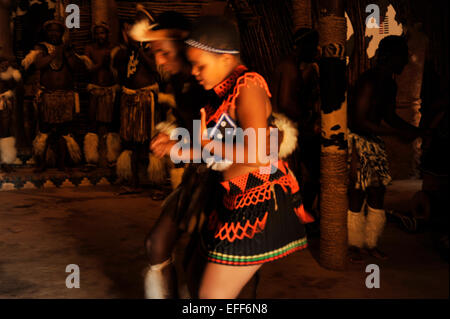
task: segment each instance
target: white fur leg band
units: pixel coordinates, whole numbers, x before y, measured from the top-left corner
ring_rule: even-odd
[[[369,206],[368,205],[368,210],[366,226],[366,243],[367,247],[371,249],[376,247],[379,238],[384,228],[386,221],[385,211],[382,209],[375,209]]]
[[[149,164],[147,168],[148,177],[151,182],[154,183],[159,184],[164,182],[166,176],[165,167],[165,163],[164,159],[162,159],[158,158],[151,153],[149,153]]]
[[[81,151],[80,148],[73,137],[69,134],[70,135],[63,136],[66,142],[66,143],[70,156],[74,163],[78,163],[81,161],[82,157]]]
[[[167,299],[172,297],[172,292],[170,290],[169,284],[162,273],[163,269],[169,265],[173,263],[172,257],[160,264],[154,265],[149,266],[146,271],[144,281],[145,299]]]
[[[364,211],[360,212],[353,212],[348,210],[347,216],[348,234],[348,244],[355,247],[362,248],[364,245],[365,237],[364,235],[366,223],[366,219]]]
[[[107,155],[106,155],[108,162],[112,163],[116,161],[117,161],[118,158],[120,154],[121,146],[121,142],[119,134],[115,133],[109,133],[108,132],[106,141],[107,147]]]
[[[5,138],[0,138],[0,162],[6,164],[13,164],[16,159],[17,155],[17,151],[15,145],[16,141],[14,137],[7,137]]]
[[[42,157],[45,150],[48,134],[42,133],[38,133],[33,142],[33,152],[35,156]]]
[[[117,176],[122,180],[128,180],[132,177],[131,160],[132,151],[130,150],[124,150],[120,155],[117,160],[116,169]]]
[[[85,158],[87,163],[94,163],[92,164],[98,163],[99,159],[99,154],[98,150],[99,138],[97,134],[93,133],[88,133],[85,135],[84,142],[84,150]]]

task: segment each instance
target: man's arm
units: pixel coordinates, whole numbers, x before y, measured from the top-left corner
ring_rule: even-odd
[[[102,67],[106,67],[108,68],[110,67],[109,63],[110,63],[109,55],[104,55],[102,58],[101,62],[97,63],[95,63],[94,59],[93,48],[91,45],[87,45],[85,49],[85,54],[90,60],[91,64],[87,67],[88,71],[94,73],[99,71]]]
[[[281,63],[278,68],[274,85],[276,91],[274,95],[274,109],[281,112],[285,114],[293,120],[298,120],[300,116],[300,105],[298,105],[297,97],[296,93],[297,89],[296,86],[299,85],[298,80],[298,73],[297,66],[290,61],[286,61]]]

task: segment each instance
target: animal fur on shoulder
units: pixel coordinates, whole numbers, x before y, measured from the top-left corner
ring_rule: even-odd
[[[283,159],[287,157],[297,148],[298,136],[298,130],[295,126],[294,122],[293,122],[284,115],[279,113],[272,113],[274,118],[274,124],[279,130],[283,132],[283,138],[281,142],[279,154],[279,158]]]
[[[21,64],[24,68],[26,70],[36,61],[36,57],[43,51],[37,50],[31,50],[25,57],[21,62]]]

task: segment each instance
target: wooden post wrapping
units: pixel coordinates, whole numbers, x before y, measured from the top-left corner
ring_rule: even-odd
[[[345,75],[346,67],[344,47],[346,39],[346,20],[344,16],[343,0],[321,0],[319,3],[321,10],[318,29],[320,39],[319,43],[322,50],[322,55],[320,63],[321,115],[321,193],[320,204],[321,214],[320,231],[321,235],[320,242],[320,263],[323,267],[335,270],[342,270],[346,268],[347,242],[347,211],[348,207],[347,188],[348,184],[347,153],[347,109],[345,92],[346,88],[346,79]]]
[[[294,28],[294,32],[301,28],[312,28],[312,19],[311,0],[292,0],[292,16]]]

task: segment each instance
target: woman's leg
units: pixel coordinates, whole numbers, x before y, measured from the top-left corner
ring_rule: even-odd
[[[237,298],[242,289],[248,282],[262,265],[263,264],[247,266],[232,266],[213,263],[209,262],[206,266],[200,285],[199,294],[199,299],[233,299]]]

